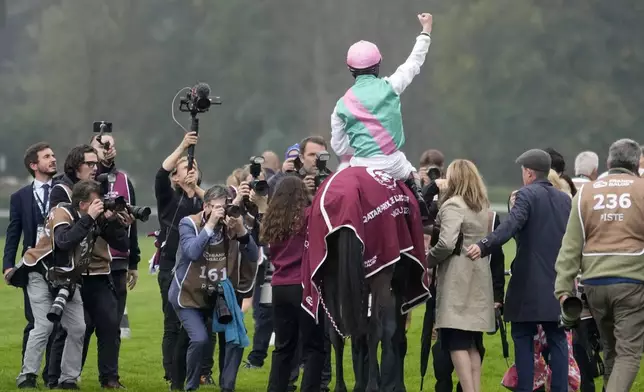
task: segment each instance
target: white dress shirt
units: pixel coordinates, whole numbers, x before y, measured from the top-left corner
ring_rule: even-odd
[[[47,203],[48,205],[44,206],[41,204],[45,201],[45,196],[44,192],[43,185],[48,184],[49,188],[48,192],[51,193],[52,185],[52,180],[47,181],[49,182],[44,183],[38,180],[34,179],[33,185],[34,195],[38,209],[46,216],[49,211],[49,200]],[[43,208],[45,209],[43,212]]]

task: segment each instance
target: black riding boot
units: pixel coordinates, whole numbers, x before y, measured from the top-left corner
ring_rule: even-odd
[[[413,192],[416,197],[417,201],[419,205],[421,215],[421,219],[424,226],[431,223],[430,220],[430,213],[427,205],[422,195],[420,180],[415,179],[412,174],[405,182],[409,189]]]

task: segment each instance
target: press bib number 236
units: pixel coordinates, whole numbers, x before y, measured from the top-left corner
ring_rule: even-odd
[[[225,267],[220,269],[212,268],[208,270],[206,266],[201,266],[201,271],[200,278],[210,280],[211,282],[215,282],[227,279],[227,272]]]
[[[600,216],[600,221],[605,222],[619,222],[624,221],[624,215],[623,211],[617,212],[610,211],[619,208],[622,210],[628,210],[632,204],[630,196],[630,193],[624,193],[619,195],[610,193],[606,194],[598,194],[594,195],[593,199],[595,203],[592,210],[599,211],[609,210],[606,212],[602,212]]]

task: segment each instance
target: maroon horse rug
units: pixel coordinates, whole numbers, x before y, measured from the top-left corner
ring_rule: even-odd
[[[406,283],[403,291],[400,312],[407,313],[414,307],[426,301],[429,296],[429,275],[425,258],[423,230],[418,205],[413,194],[404,183],[395,179],[383,171],[362,167],[351,167],[337,172],[322,184],[313,201],[309,217],[307,241],[305,245],[302,267],[304,292],[302,306],[317,322],[322,275],[319,271],[324,264],[328,255],[327,240],[330,235],[342,228],[351,229],[362,244],[362,258],[366,278],[376,275],[385,268],[402,260],[413,265],[407,269],[409,277],[404,277]]]

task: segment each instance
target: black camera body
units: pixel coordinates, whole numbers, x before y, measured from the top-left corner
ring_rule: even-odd
[[[264,180],[260,180],[259,177],[262,171],[262,165],[264,162],[264,158],[261,156],[254,156],[250,158],[250,173],[253,178],[249,185],[252,190],[259,196],[267,196],[269,191],[268,181]]]
[[[109,142],[102,142],[102,136],[106,133],[112,133],[112,122],[100,121],[95,121],[93,124],[93,132],[100,134],[95,138],[98,142],[105,150],[109,150],[111,146]]]
[[[316,154],[316,167],[318,172],[314,179],[315,183],[315,187],[317,188],[328,178],[331,173],[327,167],[327,164],[330,158],[330,154],[326,151],[321,151]]]
[[[232,203],[232,198],[228,197],[227,199],[226,197],[226,203],[224,208],[226,217],[229,216],[233,218],[237,218],[241,216],[242,212],[242,211],[241,207],[236,205]]]
[[[126,212],[133,215],[135,219],[146,222],[151,214],[151,208],[146,206],[141,207],[128,204],[128,203],[123,196],[115,196],[113,190],[116,180],[116,176],[113,172],[108,174],[104,173],[97,177],[97,181],[101,183],[107,182],[109,191],[107,195],[102,200],[104,207],[104,211],[111,211],[116,213],[121,212]]]
[[[208,111],[211,105],[222,105],[221,97],[210,97],[210,88],[208,84],[202,83],[198,83],[190,89],[184,98],[181,98],[179,110],[183,112],[198,113],[203,113]]]

